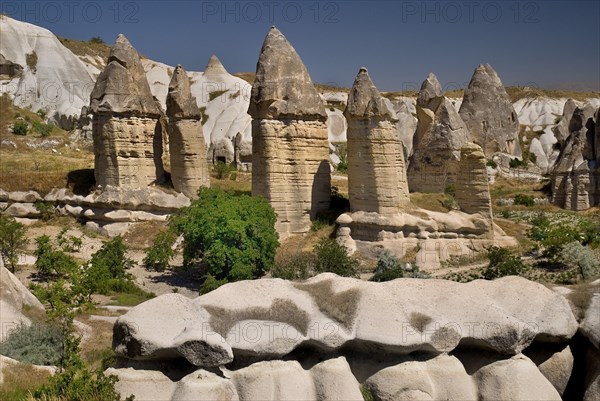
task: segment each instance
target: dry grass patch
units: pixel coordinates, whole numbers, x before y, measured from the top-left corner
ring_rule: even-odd
[[[4,378],[0,391],[0,400],[5,401],[20,401],[26,398],[29,392],[47,382],[50,376],[50,372],[41,371],[29,364],[21,363],[2,367],[2,374]]]
[[[443,206],[443,202],[446,196],[445,194],[431,193],[410,193],[410,197],[411,203],[420,208],[432,211],[438,212],[442,212],[447,213],[448,209]]]

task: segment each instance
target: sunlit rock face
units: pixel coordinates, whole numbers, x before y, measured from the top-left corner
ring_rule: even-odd
[[[278,216],[276,227],[281,238],[307,232],[317,213],[329,208],[330,192],[330,176],[327,117],[323,101],[315,88],[304,64],[294,49],[279,30],[273,27],[267,35],[260,54],[248,112],[252,118],[252,193],[256,196],[263,196],[270,202]]]

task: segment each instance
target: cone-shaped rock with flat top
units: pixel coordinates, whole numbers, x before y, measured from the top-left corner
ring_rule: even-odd
[[[138,53],[123,35],[119,36],[109,55],[108,64],[100,75],[91,94],[91,110],[94,116],[92,128],[94,145],[96,182],[100,187],[110,186],[131,188],[144,187],[156,182],[162,182],[164,178],[162,163],[162,132],[159,120],[162,114],[159,104],[153,97]]]
[[[441,87],[435,75],[430,73],[425,81],[419,94],[416,108],[418,121],[417,127],[413,140],[413,151],[407,173],[410,192],[442,193],[450,185],[456,182],[460,161],[460,151],[463,145],[471,140],[470,133],[451,102],[441,93]]]
[[[167,115],[169,119],[169,147],[172,182],[175,190],[191,198],[196,197],[198,189],[202,186],[210,187],[210,178],[207,165],[206,150],[201,121],[201,112],[197,105],[196,100],[191,94],[189,77],[183,67],[178,65],[175,70],[170,84],[166,102],[167,106]]]
[[[328,210],[330,197],[330,177],[328,135],[324,103],[315,88],[304,64],[292,46],[276,28],[272,27],[265,40],[260,54],[248,112],[253,117],[252,128],[252,195],[265,197],[271,204],[278,216],[276,227],[281,238],[307,232],[318,212]]]
[[[477,67],[465,92],[459,113],[473,137],[473,141],[482,147],[487,158],[491,158],[493,154],[499,152],[521,157],[521,150],[518,139],[519,123],[517,114],[507,93],[498,75],[488,63]]]
[[[390,108],[373,83],[366,68],[361,68],[348,97],[348,103],[344,114],[348,122],[347,136],[349,191],[350,204],[352,211],[376,212],[382,214],[394,214],[400,212],[402,206],[410,203],[406,175],[403,148],[396,129],[397,114]]]

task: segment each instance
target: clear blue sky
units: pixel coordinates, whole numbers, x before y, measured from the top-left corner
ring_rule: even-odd
[[[230,72],[254,71],[261,45],[270,26],[275,25],[284,33],[302,57],[314,81],[350,87],[360,66],[368,67],[372,77],[381,90],[391,91],[417,88],[430,71],[435,73],[446,88],[461,87],[467,84],[474,69],[479,63],[488,62],[496,69],[505,84],[600,90],[600,1],[476,1],[252,1],[248,2],[202,1],[3,1],[0,10],[18,19],[46,27],[59,36],[85,40],[98,35],[108,43],[113,43],[118,33],[124,33],[140,53],[152,59],[172,65],[180,63],[190,70],[203,70],[211,54],[216,54]]]

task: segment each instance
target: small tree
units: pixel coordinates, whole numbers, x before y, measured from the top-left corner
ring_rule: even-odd
[[[170,230],[159,232],[154,239],[152,246],[148,250],[145,258],[143,262],[146,268],[158,271],[164,271],[169,265],[170,260],[175,256],[175,250],[173,249],[173,245],[176,239],[176,235]]]
[[[74,272],[77,268],[77,264],[75,260],[64,252],[55,248],[49,236],[43,235],[35,239],[37,246],[35,253],[36,258],[35,266],[41,276],[46,278],[57,277],[63,277]]]
[[[18,222],[11,216],[0,215],[0,255],[13,273],[15,272],[18,259],[19,253],[23,251],[28,242],[26,235],[26,229],[24,225]]]
[[[318,273],[329,272],[334,273],[340,276],[353,277],[358,277],[358,260],[348,255],[347,249],[342,245],[338,243],[335,239],[323,238],[315,245],[314,249],[317,259],[315,270]]]
[[[258,278],[271,268],[274,262],[275,252],[278,246],[278,237],[274,227],[276,220],[275,212],[266,199],[244,195],[239,196],[213,188],[200,188],[199,199],[193,201],[191,206],[182,209],[171,221],[172,227],[177,234],[184,235],[184,266],[189,267],[198,262],[205,265],[208,273],[218,280],[226,279],[230,281]]]
[[[509,249],[493,246],[487,249],[487,256],[489,260],[489,265],[483,272],[483,277],[487,280],[492,280],[496,278],[513,275],[521,275],[527,268],[519,256],[514,255]]]

